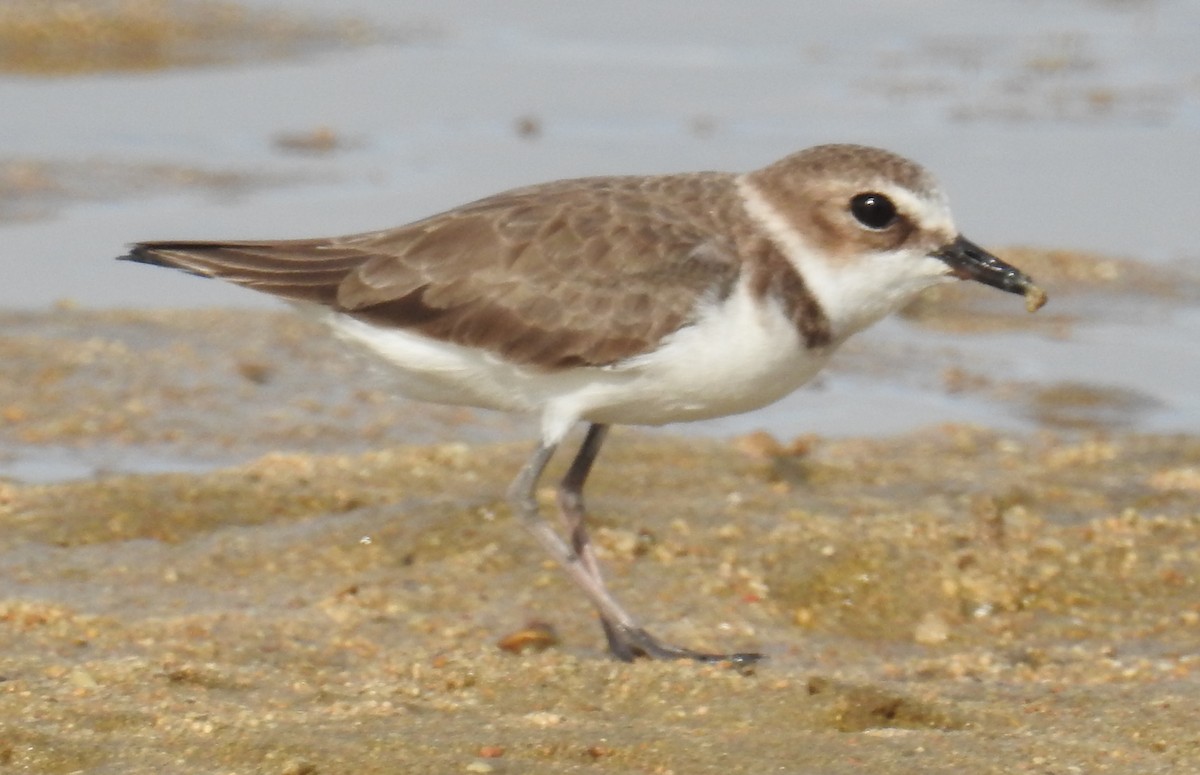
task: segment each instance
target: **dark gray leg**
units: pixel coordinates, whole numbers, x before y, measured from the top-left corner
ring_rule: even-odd
[[[536,502],[536,486],[557,445],[540,445],[508,490],[513,509],[524,525],[582,589],[599,612],[610,650],[619,660],[630,661],[639,656],[664,659],[684,658],[705,661],[729,661],[739,666],[748,666],[762,657],[758,654],[708,654],[662,644],[637,624],[635,619],[614,599],[605,586],[586,527],[586,515],[582,493],[583,487],[608,430],[608,425],[592,424],[558,491],[560,509],[569,534],[569,547],[552,529],[541,515]]]
[[[586,525],[586,513],[582,491],[584,485],[609,429],[606,424],[591,424],[576,456],[558,488],[558,499],[561,515],[564,520],[572,549],[597,584],[605,585]],[[601,613],[600,618],[610,650],[615,655],[624,661],[631,661],[635,655],[628,652],[628,644],[623,643],[617,635],[616,625]]]
[[[590,424],[584,440],[573,462],[558,488],[558,500],[561,514],[565,522],[571,546],[588,570],[598,581],[602,578],[585,522],[586,518],[582,489],[589,474],[593,463],[606,436],[609,426],[601,424]]]

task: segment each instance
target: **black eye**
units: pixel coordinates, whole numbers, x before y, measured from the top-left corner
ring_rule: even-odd
[[[865,227],[875,230],[881,230],[889,227],[898,215],[895,206],[889,198],[879,193],[870,192],[856,195],[850,201],[850,209],[855,218]]]

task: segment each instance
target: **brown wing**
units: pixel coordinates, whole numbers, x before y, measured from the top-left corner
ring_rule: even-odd
[[[690,323],[702,298],[727,295],[739,271],[732,241],[715,238],[729,214],[711,206],[713,195],[731,194],[732,180],[716,173],[652,178],[599,178],[557,182],[503,193],[398,229],[326,240],[227,243],[157,242],[136,244],[128,258],[175,267],[245,285],[289,299],[321,303],[376,324],[414,330],[431,337],[490,350],[513,362],[556,368],[574,365],[604,365],[654,349],[660,338]],[[737,201],[731,195],[714,201]]]

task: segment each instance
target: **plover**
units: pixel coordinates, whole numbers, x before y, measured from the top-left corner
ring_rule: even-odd
[[[951,279],[969,279],[1024,296],[1031,312],[1046,300],[1031,278],[959,235],[940,185],[921,166],[885,150],[853,145],[825,145],[804,150],[745,175],[717,172],[559,180],[500,193],[398,228],[334,238],[275,241],[159,241],[136,243],[123,259],[181,269],[273,294],[315,314],[343,338],[365,345],[394,366],[400,392],[424,401],[539,414],[541,440],[507,492],[514,513],[597,608],[611,654],[624,661],[642,657],[753,662],[758,654],[712,654],[669,645],[650,635],[608,592],[588,535],[583,487],[611,424],[656,425],[742,413],[772,403],[812,379],[844,340],[909,302],[926,288]],[[542,472],[569,429],[587,422],[584,440],[557,491],[565,539],[539,511],[535,493]]]

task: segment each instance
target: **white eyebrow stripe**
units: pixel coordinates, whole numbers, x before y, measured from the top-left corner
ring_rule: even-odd
[[[880,180],[876,191],[889,197],[901,212],[909,217],[921,231],[944,234],[948,241],[957,236],[958,231],[950,213],[948,199],[944,193],[936,189],[932,192],[933,198],[920,196],[909,190]]]

